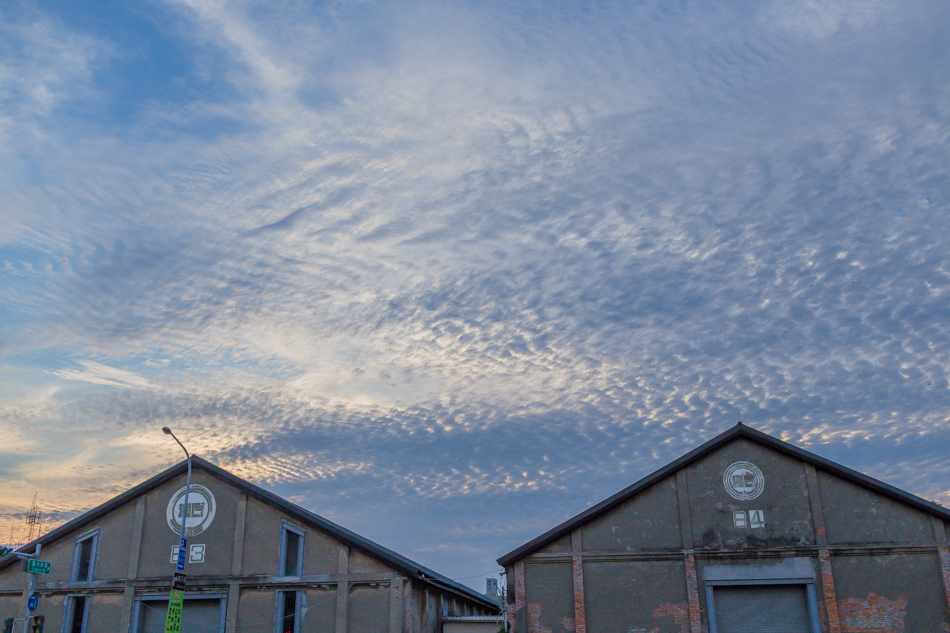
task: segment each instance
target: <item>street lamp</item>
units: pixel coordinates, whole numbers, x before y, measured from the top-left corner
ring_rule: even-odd
[[[166,618],[166,633],[170,630],[176,632],[180,630],[180,618],[184,586],[184,572],[186,542],[185,535],[189,507],[188,503],[192,470],[191,456],[189,452],[173,433],[169,427],[162,427],[163,434],[169,435],[176,441],[186,454],[187,462],[187,476],[181,522],[181,527],[178,558],[175,577],[170,595],[168,611]],[[179,580],[183,583],[179,590],[178,585]],[[173,617],[173,612],[177,612],[177,617]]]

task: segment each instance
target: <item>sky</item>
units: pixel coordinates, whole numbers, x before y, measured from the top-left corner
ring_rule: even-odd
[[[481,590],[502,555],[736,424],[742,422],[931,500],[950,505],[950,42],[950,5],[944,0],[690,0],[455,2],[147,0],[141,1],[11,0],[0,5],[0,433],[0,541],[21,526],[35,492],[48,529],[152,476],[184,456],[160,428],[170,425],[190,451],[448,576]]]

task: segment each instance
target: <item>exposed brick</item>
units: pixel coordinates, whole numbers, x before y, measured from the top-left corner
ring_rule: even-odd
[[[841,625],[841,633],[905,633],[904,623],[908,598],[901,595],[896,601],[872,593],[865,599],[858,599],[854,598],[838,601],[838,607]]]
[[[702,624],[701,620],[698,582],[695,559],[692,550],[687,550],[685,558],[685,563],[687,587],[688,608],[689,614],[690,633],[702,633]]]
[[[824,605],[828,623],[829,633],[843,633],[840,622],[838,604],[834,584],[830,552],[824,548],[819,551],[819,558],[821,577],[822,590],[824,599]]]
[[[540,620],[541,618],[541,605],[538,603],[529,603],[527,607],[528,633],[552,633],[550,629],[546,628],[542,628]]]
[[[573,568],[572,572],[573,584],[574,616],[573,628],[571,629],[577,633],[586,633],[586,616],[584,590],[583,567],[582,557],[579,555],[573,555]]]
[[[690,617],[688,601],[679,603],[665,603],[653,610],[652,614],[654,618],[665,617],[672,616],[675,623],[680,626],[680,633],[689,633]]]
[[[938,548],[943,584],[948,605],[948,609],[950,609],[950,548],[944,546]]]
[[[509,610],[510,615],[511,631],[517,631],[517,618],[518,612],[523,612],[525,607],[526,597],[525,579],[524,566],[524,562],[517,562],[514,567],[515,575],[515,603],[513,613]],[[522,630],[517,633],[524,633]]]

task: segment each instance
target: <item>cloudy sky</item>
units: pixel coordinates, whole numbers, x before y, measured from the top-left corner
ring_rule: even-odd
[[[180,460],[181,452],[159,429],[169,424],[195,453],[423,563],[481,589],[499,556],[741,421],[921,495],[950,505],[950,38],[950,5],[944,0],[644,0],[612,2],[302,2],[12,0],[0,7],[0,433],[0,542],[19,525],[35,491],[50,528]]]

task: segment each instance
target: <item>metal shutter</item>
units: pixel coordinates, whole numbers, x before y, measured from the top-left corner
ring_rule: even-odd
[[[221,599],[185,599],[183,607],[181,633],[219,633],[221,629]],[[138,633],[164,633],[168,602],[155,600],[141,601]]]
[[[721,586],[714,587],[715,615],[718,633],[812,633],[810,622],[805,585],[790,584],[786,585]]]

